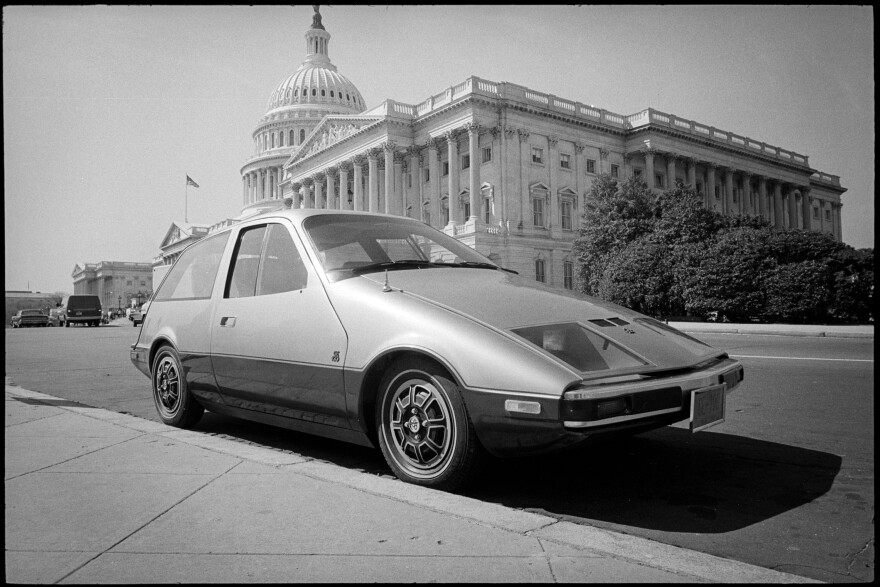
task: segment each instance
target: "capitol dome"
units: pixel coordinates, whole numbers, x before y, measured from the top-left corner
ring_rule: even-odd
[[[255,151],[242,168],[244,210],[262,207],[269,201],[280,202],[280,188],[283,165],[300,147],[326,115],[356,115],[367,109],[361,93],[348,78],[337,72],[336,66],[331,63],[328,52],[330,35],[321,23],[321,16],[316,6],[312,26],[305,33],[306,57],[296,71],[281,82],[270,95],[266,112],[261,118],[252,135]]]

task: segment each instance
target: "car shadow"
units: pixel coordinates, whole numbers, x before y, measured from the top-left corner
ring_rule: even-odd
[[[701,533],[725,533],[755,524],[813,501],[828,492],[841,466],[842,458],[832,454],[723,433],[705,432],[694,435],[684,428],[668,427],[633,437],[600,441],[571,451],[538,457],[497,460],[491,462],[481,480],[463,494],[479,499],[561,518],[575,518],[666,532]]]
[[[833,454],[740,436],[709,431],[693,434],[683,428],[667,427],[637,436],[594,441],[578,449],[533,457],[489,459],[480,477],[460,494],[485,501],[565,519],[608,526],[628,526],[664,532],[703,533],[723,533],[747,527],[809,503],[829,491],[841,466],[842,458]],[[241,420],[208,412],[196,428],[203,432],[260,444],[374,475],[393,477],[379,450]]]

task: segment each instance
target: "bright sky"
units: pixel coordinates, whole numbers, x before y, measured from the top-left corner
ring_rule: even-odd
[[[251,136],[274,89],[299,67],[306,53],[304,35],[312,20],[312,6],[7,6],[3,8],[3,82],[5,217],[5,289],[73,292],[72,270],[77,263],[107,261],[152,261],[171,222],[183,220],[186,204],[189,222],[211,223],[239,214],[242,193],[240,169],[254,150]],[[497,82],[510,82],[626,115],[651,107],[808,156],[811,167],[841,177],[845,192],[842,223],[845,242],[857,248],[874,247],[874,181],[875,133],[873,8],[869,7],[737,6],[322,6],[332,63],[357,86],[370,108],[388,98],[414,105],[473,75]],[[187,173],[201,186],[185,191]]]

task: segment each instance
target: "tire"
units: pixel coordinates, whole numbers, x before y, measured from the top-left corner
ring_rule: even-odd
[[[172,346],[161,346],[155,356],[152,365],[151,374],[152,392],[155,406],[161,420],[167,425],[183,428],[190,428],[198,422],[204,413],[204,409],[188,391],[185,379],[177,351]]]
[[[406,482],[449,491],[460,489],[473,480],[486,453],[479,443],[457,385],[438,364],[423,358],[400,359],[390,366],[380,384],[376,415],[376,428],[380,447],[385,459],[397,477]]]

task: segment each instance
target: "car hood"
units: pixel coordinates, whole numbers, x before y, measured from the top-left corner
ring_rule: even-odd
[[[649,361],[653,365],[647,370],[687,368],[724,353],[691,337],[629,309],[588,296],[551,288],[537,282],[503,271],[472,268],[427,268],[367,274],[363,278],[382,284],[387,280],[389,286],[406,294],[436,305],[508,333],[515,328],[562,323],[579,323]],[[617,323],[607,322],[608,318],[618,318]]]

